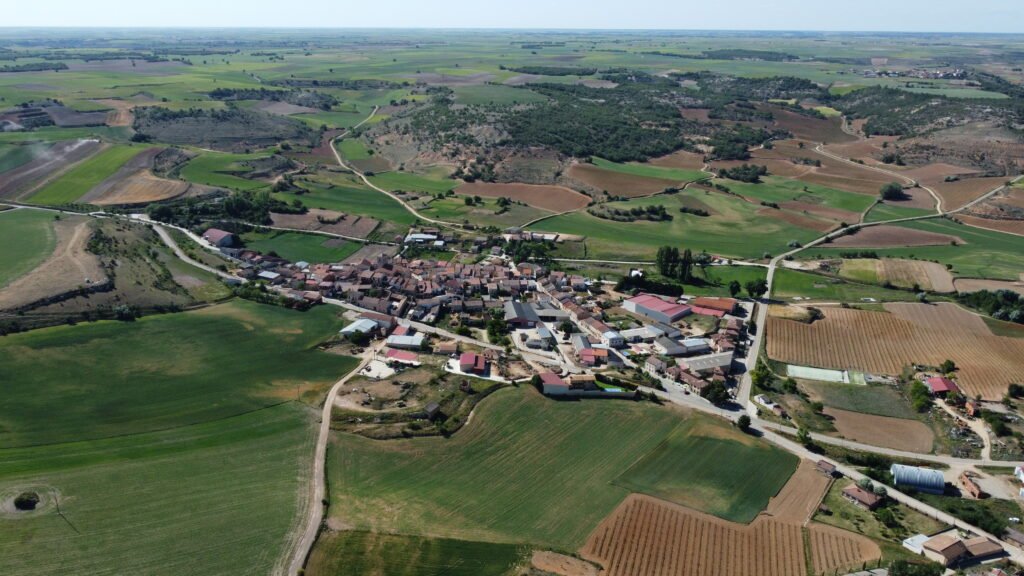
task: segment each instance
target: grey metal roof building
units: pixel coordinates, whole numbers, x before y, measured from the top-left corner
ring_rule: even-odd
[[[945,490],[945,480],[941,471],[927,468],[909,466],[898,464],[893,464],[890,469],[894,482],[898,486],[908,486],[922,492],[942,495]]]

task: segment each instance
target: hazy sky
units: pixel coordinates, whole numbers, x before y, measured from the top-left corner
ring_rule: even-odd
[[[22,0],[2,0],[19,6],[4,11],[0,26],[129,27],[403,27],[564,28],[609,28],[794,30],[1018,32],[1024,32],[1024,0],[791,0],[379,0],[176,0],[161,3],[136,0],[49,0],[35,4]]]

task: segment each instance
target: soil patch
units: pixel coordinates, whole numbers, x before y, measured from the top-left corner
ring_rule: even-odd
[[[966,293],[975,292],[983,290],[995,291],[1002,290],[1010,290],[1024,296],[1024,282],[1017,282],[994,280],[959,278],[953,281],[957,292],[962,293]]]
[[[840,237],[833,241],[832,245],[838,247],[878,248],[920,246],[948,245],[955,241],[959,244],[966,244],[961,238],[945,234],[919,230],[891,225],[881,225],[862,228],[853,234]]]
[[[769,106],[776,125],[781,128],[789,131],[797,138],[810,141],[827,143],[834,142],[849,142],[857,139],[853,136],[842,131],[842,119],[837,117],[822,119],[794,112],[773,106]]]
[[[930,428],[921,421],[866,414],[827,407],[823,412],[833,419],[833,423],[839,435],[850,440],[891,449],[922,453],[930,453],[933,447],[934,436]]]
[[[474,182],[461,185],[454,190],[457,194],[495,198],[505,197],[515,201],[523,202],[530,206],[557,213],[581,209],[590,204],[591,198],[583,194],[562,186],[503,183]]]
[[[960,208],[983,195],[1003,185],[1007,181],[1007,177],[981,177],[977,178],[963,178],[953,182],[921,180],[935,191],[943,199],[943,209],[950,210]]]
[[[968,225],[1013,234],[1024,235],[1024,220],[1009,220],[984,218],[973,216],[957,215],[957,219]]]
[[[649,164],[656,166],[663,167],[698,170],[702,169],[704,162],[704,158],[702,154],[681,150],[674,153],[650,160]]]
[[[758,210],[758,214],[764,216],[780,220],[795,226],[820,232],[826,232],[831,230],[836,227],[836,223],[808,216],[798,213],[789,211],[770,208],[763,208]]]
[[[598,576],[600,572],[594,564],[569,556],[549,551],[534,551],[531,560],[531,566],[543,572],[564,576]]]

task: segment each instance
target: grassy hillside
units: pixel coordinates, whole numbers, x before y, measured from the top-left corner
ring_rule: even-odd
[[[0,212],[0,246],[4,247],[0,252],[0,288],[40,265],[54,250],[56,243],[56,235],[52,226],[53,214],[37,210],[20,209]]]
[[[57,443],[148,432],[230,417],[300,397],[316,403],[323,389],[351,370],[356,360],[319,351],[314,348],[343,325],[333,309],[322,307],[303,313],[241,301],[234,301],[199,311],[143,318],[134,322],[109,322],[57,327],[0,338],[0,376],[6,390],[0,401],[0,448]]]

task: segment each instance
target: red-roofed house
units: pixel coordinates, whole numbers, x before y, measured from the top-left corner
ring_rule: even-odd
[[[420,365],[417,355],[413,352],[389,349],[385,356],[390,361],[417,366]]]
[[[943,396],[952,392],[959,393],[960,391],[957,385],[950,379],[943,377],[930,377],[925,382],[931,394],[937,396]]]
[[[651,294],[641,294],[627,300],[623,304],[623,308],[631,312],[645,316],[664,323],[671,323],[691,313],[691,307],[670,302]]]
[[[465,373],[469,373],[482,375],[486,374],[487,368],[487,361],[484,356],[471,352],[465,352],[460,355],[459,362],[460,370]]]
[[[566,395],[569,391],[569,384],[565,382],[562,378],[555,374],[550,372],[549,372],[539,374],[542,384],[542,390],[545,395]]]

